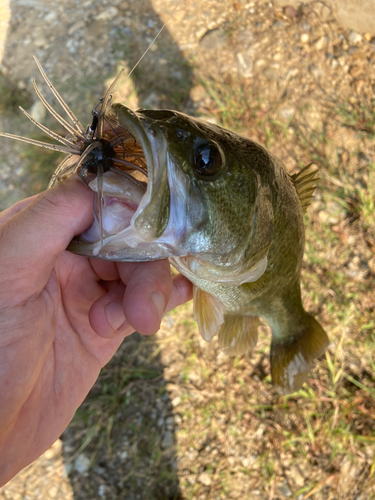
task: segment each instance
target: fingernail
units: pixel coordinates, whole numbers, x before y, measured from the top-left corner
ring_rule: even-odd
[[[150,294],[150,298],[154,304],[158,313],[159,317],[160,321],[164,313],[166,305],[165,302],[165,298],[161,293],[157,292],[154,292]]]
[[[122,306],[114,302],[110,302],[105,306],[105,310],[107,321],[114,331],[117,331],[125,322],[125,315]]]

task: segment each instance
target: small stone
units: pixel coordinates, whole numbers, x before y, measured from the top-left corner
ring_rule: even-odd
[[[171,402],[171,403],[173,407],[177,407],[181,402],[181,397],[179,396],[175,397]]]
[[[269,67],[264,69],[263,74],[268,81],[277,81],[279,77],[279,76],[278,72],[273,68]]]
[[[52,10],[53,11],[48,12],[48,14],[44,17],[44,21],[47,21],[45,22],[50,23],[55,20],[58,14],[57,12]]]
[[[286,18],[292,19],[296,17],[297,15],[297,11],[293,6],[287,5],[289,6],[284,7],[283,12]]]
[[[320,18],[323,22],[327,20],[330,17],[331,13],[331,8],[330,8],[323,2],[317,1],[319,2],[316,2],[312,3],[312,7],[315,12]]]
[[[174,442],[173,436],[172,432],[168,431],[167,430],[164,434],[161,444],[162,447],[164,448],[168,448],[172,446]]]
[[[107,487],[107,486],[103,484],[101,484],[98,489],[98,495],[102,497],[103,495],[104,497]]]
[[[79,20],[71,26],[68,30],[68,35],[72,35],[74,32],[79,30],[83,28],[84,28],[85,24],[82,20]]]
[[[284,107],[280,109],[279,108],[278,115],[282,118],[283,118],[288,121],[289,120],[291,120],[295,113],[295,108],[288,106],[290,107]]]
[[[289,469],[289,479],[291,480],[300,488],[304,486],[305,480],[299,469],[296,465],[292,465]]]
[[[165,421],[164,422],[164,418],[160,417],[157,421],[157,425],[158,427],[162,427],[163,426]]]
[[[355,65],[353,66],[351,66],[349,70],[349,74],[354,78],[356,78],[360,76],[363,72],[363,70],[361,66]]]
[[[78,456],[75,463],[75,469],[78,473],[82,473],[87,472],[90,466],[90,460],[86,455],[82,454]]]
[[[292,493],[290,489],[287,484],[283,483],[285,484],[280,485],[279,488],[280,493],[285,497],[291,497],[292,495]]]
[[[309,35],[307,33],[303,33],[301,36],[301,42],[305,44],[306,43],[309,41]]]
[[[349,36],[348,38],[351,43],[358,44],[362,41],[362,36],[354,31],[352,31]]]
[[[199,102],[203,100],[207,95],[207,93],[205,87],[202,85],[197,85],[193,87],[192,87],[189,93],[190,97],[193,102]]]
[[[98,15],[97,15],[95,19],[98,21],[107,21],[114,18],[115,17],[119,14],[119,10],[116,7],[112,6],[102,12]]]
[[[204,485],[205,486],[210,486],[212,481],[211,482],[211,478],[208,473],[203,472],[205,473],[201,473],[198,477],[198,482]]]
[[[370,33],[364,33],[363,37],[364,35],[364,37],[367,41],[371,41],[372,37]]]
[[[314,78],[318,80],[323,77],[323,71],[320,66],[317,65],[313,63],[308,67],[308,71],[314,76]]]
[[[246,78],[250,77],[252,74],[253,66],[253,62],[251,58],[248,54],[244,54],[240,52],[236,54],[238,65],[238,67],[240,74]]]
[[[326,45],[326,40],[324,36],[322,36],[316,41],[314,45],[317,50],[319,51],[324,49]]]
[[[216,29],[207,31],[203,36],[199,42],[200,48],[206,50],[210,51],[217,50],[225,45],[225,36],[223,30],[218,28]]]
[[[51,498],[55,498],[57,496],[58,492],[58,488],[55,486],[51,486],[53,487],[49,488],[48,493],[50,497]]]
[[[166,425],[169,426],[174,424],[174,417],[172,416],[168,417],[167,417],[166,421]]]
[[[121,451],[123,452],[119,453],[119,456],[120,460],[124,461],[125,460],[126,460],[128,456],[128,452],[126,451]]]
[[[365,81],[361,79],[359,79],[352,82],[352,87],[355,91],[355,92],[359,94],[361,92],[365,85]]]

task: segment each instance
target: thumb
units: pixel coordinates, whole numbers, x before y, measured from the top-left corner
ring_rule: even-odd
[[[82,183],[75,180],[65,182],[54,188],[43,192],[32,201],[23,209],[10,218],[0,229],[0,259],[2,271],[2,281],[8,282],[8,286],[13,284],[18,288],[17,283],[19,279],[28,280],[34,287],[35,291],[44,287],[57,258],[66,248],[73,237],[79,234],[89,226],[93,219],[92,208],[93,192]]]

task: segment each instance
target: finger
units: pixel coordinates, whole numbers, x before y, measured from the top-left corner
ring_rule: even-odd
[[[90,324],[94,331],[100,336],[106,338],[113,338],[121,334],[131,333],[135,330],[129,324],[125,317],[123,306],[123,300],[126,287],[121,281],[119,284],[97,300],[91,307],[89,313],[89,318]]]
[[[92,268],[99,278],[104,281],[108,281],[119,280],[120,276],[115,262],[107,261],[100,259],[94,258],[90,258],[90,263]]]
[[[35,195],[20,201],[16,203],[12,206],[5,210],[0,213],[0,226],[4,224],[5,222],[25,208],[25,207],[39,196],[40,195]]]
[[[187,302],[193,298],[193,286],[191,282],[180,273],[173,278],[172,283],[172,293],[165,312],[167,312],[184,303]]]
[[[146,335],[154,334],[159,329],[161,320],[171,295],[172,289],[172,281],[170,273],[170,266],[168,260],[159,260],[161,261],[146,262],[139,264],[132,274],[125,291],[124,300],[124,310],[126,318],[132,327],[139,332]]]
[[[75,181],[67,181],[56,187],[42,193],[34,199],[22,210],[9,219],[7,223],[0,228],[0,259],[3,269],[7,270],[14,279],[14,270],[17,270],[17,277],[22,275],[29,282],[33,283],[35,290],[43,288],[50,274],[52,268],[57,258],[65,249],[73,237],[86,229],[93,220],[92,209],[93,192],[82,183]]]
[[[123,283],[119,283],[115,286],[115,282],[110,283],[114,285],[108,292],[97,300],[91,307],[89,314],[90,325],[97,334],[105,338],[113,338],[119,335],[127,336],[135,330],[145,333],[138,324],[139,327],[131,326],[125,315],[123,304],[126,287]],[[172,291],[171,296],[165,311],[167,312],[181,304],[186,302],[192,298],[192,285],[186,278],[181,275],[177,275],[172,282]],[[147,296],[141,297],[138,306],[142,315],[146,314],[146,309],[150,307]],[[161,322],[157,319],[151,326],[157,330]]]

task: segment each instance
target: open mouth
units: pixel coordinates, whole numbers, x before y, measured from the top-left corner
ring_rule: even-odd
[[[133,218],[137,211],[147,190],[149,172],[148,171],[145,149],[150,152],[149,141],[137,116],[130,109],[122,108],[121,124],[118,118],[110,115],[105,117],[100,140],[95,140],[84,150],[77,169],[77,174],[97,194],[94,198],[94,221],[91,227],[83,233],[75,238],[72,243],[92,243],[100,241],[104,242],[109,237],[119,234],[130,226]]]

